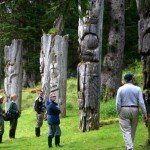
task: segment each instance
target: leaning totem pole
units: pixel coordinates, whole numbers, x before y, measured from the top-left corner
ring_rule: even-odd
[[[99,127],[99,117],[100,85],[100,62],[101,56],[100,52],[102,44],[102,35],[103,13],[103,7],[104,3],[103,0],[89,0],[90,9],[86,11],[86,15],[82,18],[79,19],[78,33],[79,39],[79,48],[80,58],[81,62],[78,65],[78,99],[80,114],[80,122],[79,127],[83,132],[91,130],[98,129]],[[82,8],[79,4],[79,10],[82,14]]]
[[[17,95],[17,100],[16,102],[18,106],[19,110],[21,110],[21,106],[22,92],[22,40],[18,40],[14,39],[11,44],[10,46],[5,46],[4,51],[5,70],[4,88],[6,97],[6,111],[7,111],[10,101],[9,99],[11,95]]]
[[[150,146],[150,1],[148,0],[136,0],[140,18],[138,25],[139,33],[139,50],[142,57],[143,64],[143,68],[144,84],[143,91],[144,89],[144,98],[147,110],[148,116],[147,126],[148,128],[148,136],[147,145]]]
[[[66,116],[66,91],[67,71],[67,62],[68,42],[68,35],[62,36],[59,35],[43,34],[41,41],[42,45],[41,47],[40,64],[40,70],[42,79],[42,87],[44,94],[44,99],[46,102],[49,98],[50,93],[53,92],[56,94],[56,101],[58,104],[61,110],[61,116],[64,117]]]

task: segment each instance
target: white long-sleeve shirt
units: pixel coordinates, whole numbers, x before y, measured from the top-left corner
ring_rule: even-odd
[[[143,95],[140,87],[136,86],[131,83],[127,83],[125,84],[118,89],[116,99],[116,106],[118,113],[120,112],[121,108],[121,106],[129,106],[133,105],[138,106],[141,108],[143,114],[146,115],[147,115],[147,113],[143,98]]]

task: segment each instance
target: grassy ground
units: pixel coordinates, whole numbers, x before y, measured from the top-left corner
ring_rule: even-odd
[[[115,108],[115,100],[113,99],[108,102],[101,102],[100,113],[101,126],[99,130],[82,133],[78,128],[79,119],[79,115],[77,103],[76,84],[76,79],[68,79],[67,94],[67,117],[61,119],[61,126],[60,124],[62,130],[61,143],[64,146],[61,148],[56,148],[54,145],[52,149],[71,150],[125,150],[124,143],[117,119],[117,114]],[[16,139],[10,140],[8,136],[9,126],[9,122],[5,122],[5,131],[3,141],[0,145],[0,149],[5,150],[44,150],[48,149],[47,143],[47,139],[48,129],[47,122],[45,121],[41,130],[41,136],[36,138],[34,133],[35,123],[35,113],[32,106],[36,95],[35,93],[36,89],[27,89],[23,91],[23,98],[22,107],[23,107],[21,116],[18,121],[18,125],[16,133]],[[148,148],[142,146],[145,142],[147,138],[147,130],[143,122],[139,121],[135,142],[135,150],[148,150]]]
[[[83,133],[78,130],[78,125],[79,117],[75,114],[70,114],[65,118],[61,119],[61,127],[62,131],[61,144],[64,146],[61,148],[57,148],[53,147],[52,149],[73,150],[92,150],[90,149],[97,150],[124,150],[124,144],[120,130],[117,122],[109,125],[105,125],[99,128],[101,129],[84,133]],[[48,131],[47,122],[44,122],[41,133],[42,134],[40,138],[35,137],[34,132],[35,118],[35,114],[31,107],[30,109],[23,110],[21,118],[19,120],[16,135],[16,139],[12,140],[11,141],[8,137],[9,122],[6,122],[5,125],[4,143],[0,144],[0,149],[7,150],[28,150],[26,149],[33,150],[44,150],[48,149],[47,144],[47,133]],[[141,150],[145,149],[146,150],[147,149],[140,146],[144,144],[147,137],[147,132],[145,126],[142,122],[140,122],[137,131],[137,133],[135,141],[135,150]]]

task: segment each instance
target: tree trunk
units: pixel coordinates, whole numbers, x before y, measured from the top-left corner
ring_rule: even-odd
[[[1,90],[2,78],[2,49],[0,49],[0,88]]]
[[[18,106],[19,110],[21,110],[21,106],[22,92],[22,40],[15,40],[15,39],[11,42],[13,43],[9,46],[5,46],[4,51],[5,71],[4,88],[7,99],[6,106],[6,110],[9,108],[7,107],[9,104],[10,103],[9,98],[11,95],[16,94],[17,96],[17,100],[16,102]]]
[[[99,127],[99,112],[100,90],[100,61],[101,57],[102,37],[103,12],[104,2],[103,0],[89,0],[89,3],[91,7],[91,9],[87,11],[85,16],[84,17],[79,19],[78,33],[79,39],[79,43],[80,57],[81,61],[78,66],[78,98],[80,113],[80,122],[79,127],[83,132],[91,130],[98,129]],[[79,10],[82,14],[82,9],[80,5],[79,6]]]
[[[108,49],[106,54],[104,57],[102,70],[101,79],[101,95],[104,101],[108,100],[113,97],[116,93],[117,89],[119,88],[121,84],[122,74],[123,54],[124,53],[125,33],[125,21],[124,17],[125,13],[125,5],[124,0],[108,0],[108,2],[110,6],[110,19],[111,17],[110,24],[109,34],[108,43]]]
[[[56,94],[56,101],[58,104],[61,110],[61,116],[64,117],[66,116],[66,91],[67,71],[67,63],[68,43],[68,37],[67,35],[62,37],[63,36],[55,35],[48,35],[44,34],[42,38],[42,46],[40,60],[40,70],[42,78],[42,88],[44,92],[44,98],[45,100],[49,99],[49,96],[51,92],[55,92]]]
[[[140,18],[138,25],[139,29],[139,51],[142,57],[143,64],[143,68],[144,84],[144,88],[143,86],[144,92],[144,98],[147,110],[148,116],[148,124],[147,122],[148,128],[148,136],[147,145],[150,146],[150,24],[150,1],[148,0],[143,1],[139,0],[136,0]]]

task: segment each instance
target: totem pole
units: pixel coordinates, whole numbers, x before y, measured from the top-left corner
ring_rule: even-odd
[[[40,62],[40,68],[42,79],[42,87],[44,94],[44,99],[45,101],[49,99],[49,96],[51,92],[55,92],[56,96],[56,101],[58,104],[61,110],[61,116],[64,117],[66,116],[66,91],[67,71],[67,62],[68,42],[68,35],[64,36],[56,35],[44,34],[42,38],[42,44]]]
[[[147,126],[148,128],[148,136],[147,145],[150,146],[150,1],[148,0],[136,0],[140,18],[138,25],[139,33],[139,51],[142,57],[143,64],[143,68],[144,84],[143,91],[144,89],[144,98],[147,110],[148,116]]]
[[[78,99],[80,114],[80,122],[79,127],[83,132],[96,129],[99,129],[99,121],[100,89],[100,61],[101,57],[102,37],[103,12],[104,2],[103,0],[89,0],[90,9],[86,11],[86,15],[82,18],[79,18],[78,34],[79,38],[79,48],[80,58],[81,62],[78,65]],[[82,8],[79,1],[79,10],[82,14]]]
[[[6,103],[6,112],[7,110],[10,102],[9,97],[12,95],[17,95],[17,100],[16,102],[18,106],[19,110],[21,110],[21,106],[22,92],[22,40],[18,40],[14,39],[12,42],[10,46],[5,46],[4,51],[5,70],[4,88],[6,97],[7,98]]]

